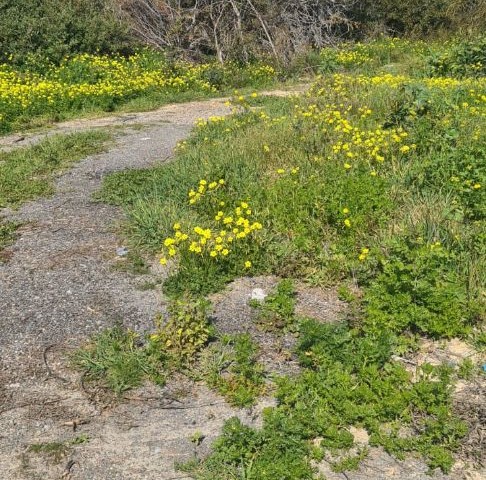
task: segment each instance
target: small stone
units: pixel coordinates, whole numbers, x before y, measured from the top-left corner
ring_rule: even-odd
[[[251,295],[251,299],[253,300],[260,301],[264,301],[267,296],[267,295],[262,288],[256,288],[252,290]]]

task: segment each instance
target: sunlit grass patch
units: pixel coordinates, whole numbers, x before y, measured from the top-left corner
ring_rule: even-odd
[[[0,207],[15,206],[38,197],[52,194],[54,189],[53,182],[55,175],[69,167],[75,162],[87,156],[102,152],[106,147],[108,141],[111,137],[110,133],[98,131],[85,132],[66,135],[56,135],[45,139],[33,146],[16,149],[10,152],[0,152]]]

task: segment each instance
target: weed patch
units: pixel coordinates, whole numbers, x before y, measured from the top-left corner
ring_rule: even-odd
[[[257,360],[258,346],[253,342],[248,334],[231,335],[225,335],[217,342],[209,346],[200,359],[201,364],[199,373],[211,388],[215,388],[232,404],[241,407],[250,406],[255,403],[256,399],[265,392],[265,379],[263,366]]]
[[[451,391],[452,371],[446,367],[423,366],[418,373],[418,379],[414,382],[404,367],[391,359],[392,345],[384,333],[380,339],[363,336],[344,325],[324,325],[308,320],[302,325],[300,342],[297,349],[304,372],[294,378],[284,377],[277,380],[277,407],[265,410],[263,429],[257,430],[242,426],[236,418],[226,423],[221,439],[214,445],[214,453],[194,470],[196,478],[231,478],[231,472],[246,471],[249,478],[310,479],[314,472],[309,459],[316,456],[315,439],[321,439],[317,448],[324,453],[346,452],[354,445],[353,437],[349,432],[349,426],[364,427],[369,433],[371,446],[380,445],[401,459],[406,452],[419,452],[425,457],[431,469],[440,468],[447,472],[452,464],[452,453],[459,445],[460,440],[466,433],[466,426],[451,413]],[[336,471],[355,469],[366,455],[364,451],[346,456],[333,466]],[[404,426],[414,431],[408,436],[402,436]]]
[[[64,457],[66,457],[71,450],[73,446],[83,444],[89,441],[89,436],[81,435],[69,441],[61,442],[49,442],[34,444],[30,445],[27,450],[30,453],[44,456],[54,463],[60,463]]]
[[[94,381],[99,381],[118,395],[141,384],[144,379],[149,379],[160,385],[164,385],[167,372],[165,366],[167,359],[166,353],[157,348],[153,348],[151,344],[143,345],[140,338],[133,332],[125,330],[120,325],[101,333],[93,338],[91,343],[75,352],[72,359],[75,366],[84,372],[87,379]]]
[[[53,180],[55,175],[69,167],[76,161],[90,155],[102,152],[105,148],[107,141],[112,137],[108,133],[97,131],[92,131],[65,135],[58,135],[47,138],[34,146],[17,149],[11,152],[0,152],[0,208],[10,206],[16,207],[22,203],[43,196],[53,194]]]
[[[295,326],[295,316],[296,294],[292,280],[286,279],[279,282],[274,292],[267,296],[263,303],[256,301],[250,301],[250,305],[258,310],[258,314],[256,322],[263,330],[276,332],[288,330]]]
[[[174,363],[179,366],[188,366],[197,359],[196,355],[208,342],[212,335],[212,329],[208,321],[207,314],[209,303],[203,300],[192,300],[188,298],[184,298],[179,300],[173,300],[168,309],[168,318],[165,322],[161,317],[158,321],[158,326],[157,333],[151,335],[150,339],[155,345],[159,345],[160,349],[166,351]]]

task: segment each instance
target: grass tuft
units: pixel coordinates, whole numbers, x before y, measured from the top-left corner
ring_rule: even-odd
[[[85,132],[66,135],[56,135],[45,139],[33,146],[16,149],[10,152],[0,152],[0,207],[16,207],[27,201],[52,194],[54,190],[53,182],[56,175],[71,166],[75,162],[87,156],[102,152],[106,147],[107,142],[111,137],[109,133],[98,131]]]

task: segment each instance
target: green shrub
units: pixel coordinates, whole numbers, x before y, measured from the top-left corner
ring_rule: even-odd
[[[59,63],[66,55],[82,52],[95,53],[127,52],[131,50],[133,44],[126,25],[117,20],[114,13],[112,0],[0,0],[0,62],[11,59],[18,65],[23,65],[35,70],[42,70],[51,62]]]
[[[482,76],[486,75],[486,36],[481,35],[471,40],[460,41],[450,46],[440,54],[430,57],[428,61],[431,74],[437,76],[452,76],[456,77],[475,76]]]

